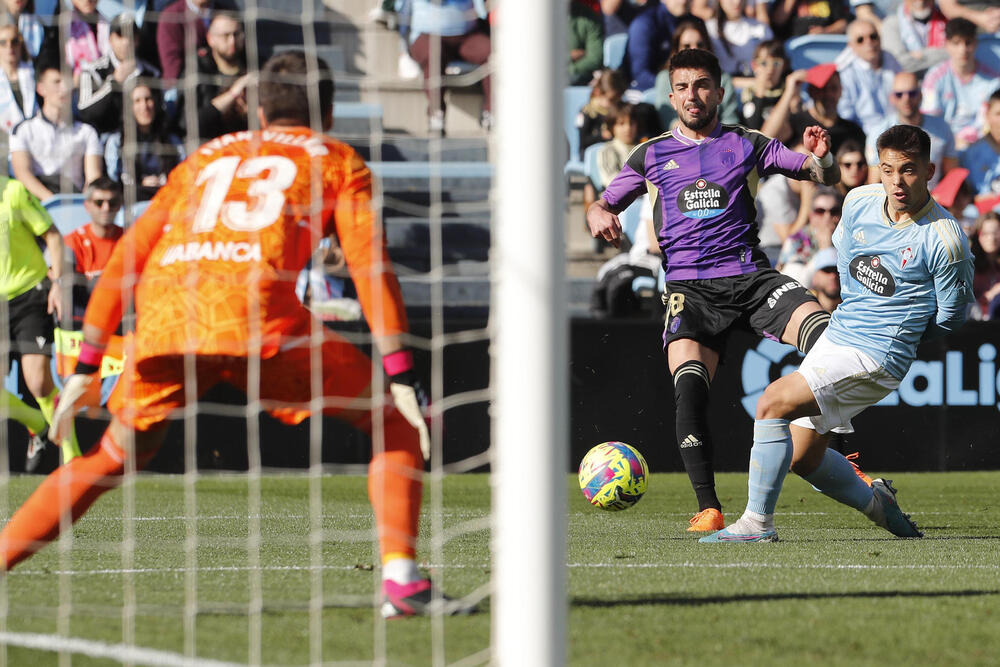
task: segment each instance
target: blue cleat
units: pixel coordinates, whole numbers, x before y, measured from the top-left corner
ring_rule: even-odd
[[[892,486],[891,480],[875,479],[871,486],[874,495],[871,503],[865,513],[873,522],[887,530],[897,537],[910,538],[921,538],[923,534],[909,516],[900,509],[896,500],[896,490]]]
[[[778,536],[776,530],[772,529],[747,534],[730,532],[727,527],[710,535],[700,538],[698,542],[705,543],[745,543],[768,542],[774,542],[778,541]]]

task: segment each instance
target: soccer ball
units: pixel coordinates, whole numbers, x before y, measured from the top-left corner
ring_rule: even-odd
[[[636,449],[622,442],[610,441],[598,445],[592,448],[581,461],[578,478],[581,489],[585,497],[591,504],[604,510],[617,511],[626,509],[634,505],[646,491],[649,474],[647,463],[643,457]]]

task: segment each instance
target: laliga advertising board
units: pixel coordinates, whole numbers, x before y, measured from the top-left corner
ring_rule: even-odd
[[[863,467],[874,470],[924,471],[1000,468],[1000,373],[1000,325],[993,322],[970,322],[950,336],[921,345],[915,362],[897,390],[852,420],[856,433],[846,436],[845,451],[859,451]],[[672,385],[663,363],[659,321],[589,322],[579,320],[572,323],[571,418],[573,461],[579,461],[595,443],[617,440],[627,442],[643,454],[652,473],[684,470],[675,441]],[[734,332],[712,384],[709,418],[715,444],[716,470],[745,472],[757,399],[770,382],[796,369],[802,357],[793,347]],[[878,265],[854,269],[878,282]]]

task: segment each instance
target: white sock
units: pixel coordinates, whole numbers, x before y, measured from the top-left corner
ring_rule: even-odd
[[[395,558],[383,564],[382,571],[382,577],[383,581],[390,580],[398,584],[408,584],[423,579],[414,559],[406,558]]]
[[[730,533],[743,535],[754,534],[767,531],[774,529],[773,514],[763,514],[747,509],[744,512],[740,519],[725,529]]]

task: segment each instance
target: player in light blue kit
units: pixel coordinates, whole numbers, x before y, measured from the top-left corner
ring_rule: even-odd
[[[922,537],[916,525],[898,507],[891,481],[878,479],[868,487],[844,459],[826,450],[830,432],[852,433],[851,418],[895,390],[913,362],[919,342],[950,333],[964,323],[967,304],[972,301],[973,262],[968,240],[953,217],[930,196],[926,182],[933,177],[929,137],[921,128],[899,124],[880,134],[877,143],[881,183],[853,189],[844,202],[842,219],[834,235],[843,299],[828,327],[796,371],[771,383],[757,403],[749,477],[749,500],[743,516],[733,524],[699,541],[717,543],[777,541],[773,514],[788,467],[829,497],[860,511],[877,524],[899,537]]]

